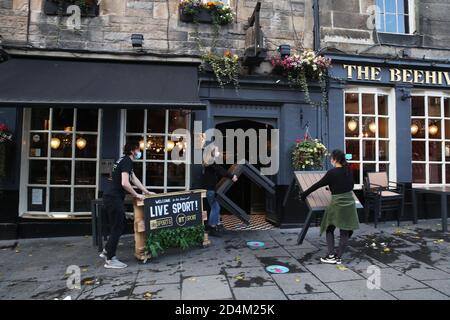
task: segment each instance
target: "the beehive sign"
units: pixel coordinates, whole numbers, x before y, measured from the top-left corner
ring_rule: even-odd
[[[156,196],[145,199],[144,204],[145,216],[147,228],[146,228],[149,232],[164,228],[186,227],[198,225],[202,223],[202,218],[201,193],[194,193],[190,192],[182,193],[177,192],[173,194],[164,194],[160,196]]]

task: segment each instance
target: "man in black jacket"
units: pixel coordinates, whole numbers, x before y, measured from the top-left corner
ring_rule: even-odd
[[[219,158],[220,154],[216,146],[205,158],[206,158],[203,164],[203,186],[207,191],[207,199],[210,206],[210,213],[208,221],[208,227],[210,236],[220,236],[220,232],[224,230],[223,226],[220,222],[220,206],[216,198],[216,186],[218,182],[222,177],[226,177],[230,179],[234,182],[238,180],[237,176],[233,175],[224,169],[224,168],[215,162]]]

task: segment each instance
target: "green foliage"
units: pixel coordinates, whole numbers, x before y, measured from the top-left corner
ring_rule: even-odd
[[[233,83],[233,84],[237,90],[239,86],[239,76],[240,68],[239,57],[230,53],[228,50],[223,56],[210,52],[202,56],[203,61],[212,68],[219,86],[223,88],[226,84]]]
[[[316,169],[323,169],[323,160],[326,154],[327,150],[325,146],[317,139],[312,140],[308,138],[303,140],[298,140],[294,146],[292,153],[292,165],[295,170]]]
[[[199,245],[203,242],[204,234],[205,229],[203,224],[197,226],[181,228],[169,229],[164,229],[151,233],[146,242],[146,251],[151,254],[151,256],[155,257],[169,248],[180,248],[183,250]]]

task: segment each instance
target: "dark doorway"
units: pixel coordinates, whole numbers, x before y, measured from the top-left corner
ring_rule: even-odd
[[[228,197],[246,212],[251,215],[266,215],[266,191],[260,188],[250,181],[246,176],[242,175],[237,182],[230,190],[227,194]],[[226,140],[226,130],[230,129],[234,130],[239,129],[246,131],[249,129],[254,129],[257,133],[258,143],[257,150],[259,150],[260,143],[259,130],[262,129],[268,130],[268,143],[267,147],[270,151],[270,134],[273,127],[271,125],[255,121],[244,119],[246,120],[240,120],[227,122],[216,125],[216,129],[220,130],[224,137],[223,145],[224,151],[224,167],[228,169],[231,165],[225,163],[229,161],[228,159],[233,159],[233,163],[237,163],[238,159],[236,144],[235,145],[235,151],[227,152],[225,138]],[[250,161],[249,150],[249,142],[246,138],[245,153],[245,160]],[[252,164],[259,170],[261,169],[262,165],[259,160],[259,154],[257,158],[257,163]],[[275,176],[269,177],[274,182]],[[225,214],[229,213],[224,210],[222,212]]]

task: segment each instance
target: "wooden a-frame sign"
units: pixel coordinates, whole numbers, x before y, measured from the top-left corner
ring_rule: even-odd
[[[234,164],[229,168],[228,172],[239,177],[242,175],[244,175],[250,179],[254,183],[258,186],[264,189],[268,192],[273,195],[275,194],[275,185],[270,179],[265,176],[261,174],[261,172],[252,165],[246,161],[245,163],[241,164]],[[243,222],[248,225],[250,224],[249,215],[226,195],[227,191],[232,187],[233,183],[230,179],[226,178],[222,178],[218,183],[216,187],[216,193],[217,199],[221,205],[236,216]]]

